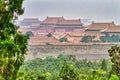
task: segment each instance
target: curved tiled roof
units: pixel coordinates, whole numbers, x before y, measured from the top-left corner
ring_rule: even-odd
[[[57,23],[59,24],[81,24],[81,23],[80,19],[76,20],[62,20]]]
[[[21,22],[40,22],[38,18],[23,18],[25,19]]]
[[[70,20],[66,20],[62,17],[48,17],[40,24],[81,24],[81,23],[80,19]]]
[[[111,26],[107,28],[104,32],[120,32],[120,26]]]
[[[76,31],[71,33],[72,36],[76,36],[81,37],[79,36],[84,36],[86,34],[83,32],[78,32]]]
[[[47,43],[48,42],[49,43],[54,42],[58,42],[60,41],[55,38],[56,37],[51,36],[53,37],[41,36],[32,36],[34,37],[30,37],[30,43],[37,43],[35,42],[40,43]]]
[[[111,26],[115,26],[116,25],[112,22],[113,23],[94,23],[94,22],[86,28],[88,29],[86,30],[102,30]]]
[[[64,18],[62,17],[48,17],[40,24],[57,24],[59,20],[64,20]]]

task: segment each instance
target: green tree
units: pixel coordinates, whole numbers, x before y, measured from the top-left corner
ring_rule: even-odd
[[[81,41],[84,42],[92,42],[92,36],[83,36]]]
[[[105,71],[107,71],[107,63],[106,59],[103,59],[101,65],[101,69]]]
[[[67,61],[72,62],[74,62],[76,59],[75,55],[66,55],[66,57]]]
[[[62,42],[67,42],[68,41],[67,38],[63,37],[64,38],[60,38],[59,41]]]
[[[61,79],[62,78],[64,80],[78,80],[78,76],[79,76],[73,65],[72,65],[68,63],[64,63],[64,64],[61,70],[59,75]]]
[[[49,33],[45,36],[50,37],[53,35],[50,33]]]
[[[119,80],[118,76],[114,75],[111,75],[110,79],[108,80]]]
[[[111,58],[111,62],[113,63],[112,66],[112,70],[110,71],[110,75],[113,74],[118,76],[120,80],[120,47],[116,46],[112,46],[111,49],[108,50],[109,54],[109,55]]]
[[[91,76],[89,77],[93,80],[108,80],[106,76],[106,72],[102,70],[93,70],[92,73],[92,78]],[[90,80],[89,78],[88,80]]]
[[[32,31],[27,31],[26,34],[28,37],[34,36],[33,35]]]
[[[19,68],[22,64],[24,61],[24,54],[26,53],[27,49],[27,36],[24,35],[18,32],[17,31],[17,26],[16,26],[13,24],[14,22],[17,18],[17,16],[22,15],[24,11],[22,7],[23,0],[0,0],[0,78],[2,78],[6,80],[16,80],[17,76],[17,71],[18,73]]]

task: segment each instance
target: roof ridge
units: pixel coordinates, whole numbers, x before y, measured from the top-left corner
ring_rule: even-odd
[[[52,18],[63,18],[64,19],[63,15],[62,17],[51,17],[47,16],[47,19]]]

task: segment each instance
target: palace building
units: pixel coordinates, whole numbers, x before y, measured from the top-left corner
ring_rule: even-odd
[[[100,39],[101,36],[105,36],[106,33],[110,35],[110,36],[115,35],[119,35],[120,37],[120,26],[114,24],[114,22],[109,23],[111,22],[107,23],[102,22],[100,23],[92,22],[92,24],[88,26],[87,27],[85,31],[85,35],[90,36],[94,36],[95,38],[94,39],[95,41],[98,40],[96,41],[100,40]]]
[[[107,33],[111,36],[113,35],[116,35],[120,36],[120,26],[116,25],[114,25],[109,27],[105,30],[104,30],[100,32],[104,34]]]
[[[115,35],[116,36],[120,36],[120,26],[115,24],[113,23],[115,22],[92,22],[90,25],[86,26],[82,26],[84,25],[81,21],[80,19],[64,19],[64,17],[46,17],[46,19],[42,21],[38,20],[40,19],[34,18],[25,18],[22,22],[21,20],[20,26],[21,27],[17,30],[23,33],[24,34],[26,34],[26,32],[30,31],[32,32],[34,36],[30,37],[29,43],[31,44],[29,45],[43,45],[43,44],[45,45],[49,43],[50,44],[61,45],[59,44],[81,44],[82,42],[83,37],[87,36],[88,38],[88,36],[92,38],[91,42],[102,42],[101,39],[101,35],[102,37],[106,36],[106,33],[110,35],[111,36]],[[67,38],[68,41],[63,43],[61,43],[59,40],[62,38]],[[46,36],[49,34],[51,34],[51,37]]]
[[[36,27],[40,26],[41,21],[37,18],[27,18],[23,19],[20,23],[19,26],[22,27],[26,28],[27,26],[27,28],[30,27]]]
[[[83,25],[80,20],[81,19],[73,20],[67,20],[62,17],[48,17],[40,24],[40,28],[43,29],[48,29],[54,32],[69,32],[76,31],[77,29],[77,31],[82,29],[83,28],[82,24]]]
[[[98,23],[92,22],[92,24],[88,26],[87,27],[85,31],[85,34],[88,35],[92,36],[103,35],[106,33],[109,33],[111,35],[120,35],[120,26],[114,24],[114,22],[108,23]]]

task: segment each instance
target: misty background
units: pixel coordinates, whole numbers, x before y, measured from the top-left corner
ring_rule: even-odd
[[[110,22],[114,21],[116,23],[114,24],[119,24],[120,26],[120,0],[25,0],[23,4],[23,6],[25,9],[25,11],[23,15],[19,17],[19,20],[22,20],[24,18],[39,18],[41,21],[45,19],[47,17],[45,16],[59,17],[63,16],[66,19],[91,19],[92,21],[99,22]]]

